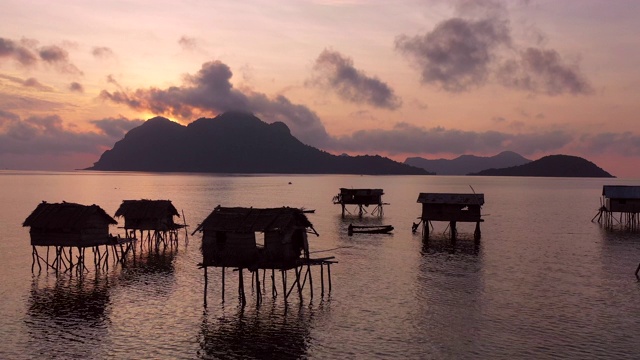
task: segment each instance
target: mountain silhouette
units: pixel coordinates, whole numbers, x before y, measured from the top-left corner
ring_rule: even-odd
[[[180,172],[237,173],[281,173],[304,174],[384,174],[425,175],[430,174],[426,170],[403,164],[381,156],[337,156],[304,144],[291,135],[289,128],[282,122],[267,124],[252,114],[241,112],[227,112],[212,118],[201,118],[185,126],[161,117],[156,117],[131,130],[109,150],[105,151],[97,162],[85,170],[121,171]]]
[[[494,156],[488,157],[481,157],[473,155],[463,155],[451,160],[445,159],[437,159],[431,160],[418,157],[409,157],[404,162],[405,164],[419,167],[431,172],[434,172],[439,175],[463,175],[488,169],[495,168],[503,168],[525,164],[532,161],[512,151],[504,151]]]
[[[593,163],[581,157],[565,155],[550,155],[523,165],[499,169],[489,169],[468,175],[499,176],[520,176],[543,177],[615,177],[610,174]]]

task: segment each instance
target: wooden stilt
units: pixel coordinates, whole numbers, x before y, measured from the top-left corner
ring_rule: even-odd
[[[281,270],[282,284],[284,299],[286,305],[286,302],[288,295],[286,288],[287,288],[286,283],[286,272],[285,270]]]
[[[321,268],[321,296],[324,296],[324,267],[322,263],[320,264]]]
[[[275,281],[275,269],[271,269],[272,271],[271,275],[272,285],[272,296],[274,299],[277,295],[277,291]]]
[[[307,272],[309,276],[310,290],[310,298],[313,299],[313,287],[312,278],[311,267],[309,263],[307,266]]]
[[[224,304],[225,298],[225,267],[222,267],[222,301]]]
[[[327,263],[328,282],[329,289],[329,293],[330,293],[332,288],[331,277],[330,267],[330,263]]]
[[[241,267],[239,270],[239,289],[241,305],[244,307],[246,304],[246,300],[244,286],[243,274],[243,270]]]
[[[296,281],[299,295],[300,299],[301,301],[302,299],[302,287],[300,281],[300,272],[298,269],[298,267],[295,268],[296,276]]]
[[[480,226],[480,222],[476,222],[476,225],[474,233],[474,240],[478,241],[479,240],[481,239],[481,233]]]
[[[261,303],[261,299],[262,295],[261,290],[261,285],[259,273],[259,270],[256,270],[255,274],[256,282],[256,294],[257,305],[260,305]]]
[[[205,265],[204,270],[204,306],[206,309],[207,305],[207,297],[208,279],[208,275],[207,268]]]

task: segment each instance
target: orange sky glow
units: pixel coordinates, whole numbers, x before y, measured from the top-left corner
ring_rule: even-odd
[[[247,110],[268,122],[283,121],[303,143],[337,154],[381,154],[402,162],[406,157],[453,158],[463,154],[490,156],[509,149],[533,160],[552,153],[582,156],[618,177],[640,179],[639,70],[640,3],[635,1],[515,1],[374,0],[192,1],[184,3],[149,1],[110,2],[5,0],[0,3],[0,169],[67,170],[89,167],[131,129],[157,114],[185,124],[203,116],[211,117],[228,110]]]

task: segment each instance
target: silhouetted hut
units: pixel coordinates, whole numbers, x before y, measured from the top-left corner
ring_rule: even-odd
[[[213,211],[194,232],[203,231],[202,246],[203,266],[233,267],[250,269],[263,268],[288,269],[295,267],[300,257],[309,258],[309,249],[307,237],[307,228],[316,233],[312,225],[304,214],[302,210],[290,207],[259,209],[255,208],[223,207],[218,206]]]
[[[112,239],[109,233],[109,226],[118,222],[107,214],[103,209],[96,205],[84,205],[72,203],[52,203],[42,202],[36,208],[24,221],[23,226],[30,226],[31,246],[57,246],[88,247],[109,244]]]
[[[366,211],[363,206],[367,207],[371,205],[375,205],[375,209],[370,214],[382,216],[383,214],[383,205],[389,205],[382,202],[383,189],[358,189],[340,188],[340,193],[333,198],[333,204],[340,204],[342,209],[342,216],[345,216],[346,205],[357,205],[359,216],[362,216]]]
[[[629,230],[638,230],[640,227],[640,186],[610,185],[604,185],[602,193],[601,207],[599,212],[596,216],[600,215],[597,221],[602,222],[603,215],[606,227],[613,227],[615,219],[623,227]],[[618,219],[613,213],[620,213]]]
[[[308,232],[318,235],[302,209],[286,207],[278,208],[259,208],[225,207],[218,206],[212,212],[197,228],[192,235],[199,231],[203,232],[201,249],[204,260],[199,265],[205,269],[205,304],[206,306],[207,267],[223,267],[222,278],[223,288],[222,292],[224,300],[224,269],[230,267],[239,269],[239,289],[243,306],[245,302],[244,295],[242,269],[248,269],[255,275],[254,280],[258,288],[257,294],[259,303],[261,299],[259,270],[263,268],[263,278],[265,269],[272,270],[272,290],[275,297],[275,270],[280,270],[282,274],[283,291],[286,299],[291,290],[286,291],[286,270],[295,269],[296,281],[300,295],[305,283],[300,278],[303,266],[308,266],[304,281],[308,278],[311,286],[310,265],[328,265],[330,287],[330,273],[329,264],[334,263],[331,257],[312,260],[309,256]],[[324,280],[322,280],[322,290],[324,294]]]
[[[109,234],[109,226],[118,222],[107,214],[103,209],[96,205],[84,205],[72,203],[53,203],[41,202],[22,224],[30,228],[31,243],[33,250],[32,255],[33,259],[32,270],[36,262],[40,268],[40,260],[44,261],[46,265],[58,271],[63,267],[68,271],[75,266],[72,254],[72,249],[77,247],[76,269],[80,272],[84,270],[84,249],[94,247],[94,262],[97,268],[108,256],[108,247],[106,253],[100,253],[99,246],[105,245],[119,245],[123,243]],[[47,258],[45,259],[39,255],[36,249],[37,245],[47,247]],[[49,262],[49,247],[55,247],[55,257],[52,263]]]
[[[186,226],[174,222],[174,216],[180,217],[179,213],[170,200],[151,200],[143,199],[141,200],[124,200],[114,215],[117,217],[124,217],[125,222],[124,227],[126,229],[127,235],[133,237],[130,232],[140,231],[142,237],[144,231],[147,231],[148,241],[152,239],[151,231],[153,231],[153,239],[160,241],[164,241],[168,232],[169,240],[173,240],[177,241],[177,231]]]
[[[484,221],[481,217],[481,208],[484,203],[484,194],[430,193],[420,193],[417,202],[422,204],[422,213],[420,218],[423,223],[424,238],[428,238],[429,230],[428,224],[432,221],[448,221],[451,233],[451,238],[455,239],[457,230],[456,225],[457,222],[476,222],[476,228],[473,236],[478,240],[481,235],[479,223]]]

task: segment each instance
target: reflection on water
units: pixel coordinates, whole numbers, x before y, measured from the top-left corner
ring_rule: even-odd
[[[238,308],[234,314],[217,317],[217,314],[205,311],[202,316],[202,320],[199,338],[200,350],[198,354],[200,359],[298,359],[307,357],[308,346],[311,338],[310,334],[316,312],[323,312],[322,302],[318,309],[311,306],[293,306],[283,307],[274,302],[270,306]]]
[[[47,358],[85,358],[101,345],[102,339],[108,334],[110,297],[109,292],[110,282],[107,276],[97,274],[93,280],[87,277],[55,277],[34,278],[29,295],[27,315],[24,321],[28,329],[29,337],[29,350],[32,357],[43,356]],[[68,346],[71,341],[75,346]]]
[[[473,239],[468,239],[458,236],[458,238],[453,240],[445,236],[433,236],[426,239],[422,239],[422,244],[421,255],[426,256],[438,253],[448,253],[450,254],[459,253],[467,255],[479,255],[481,247],[482,241],[477,241]]]

